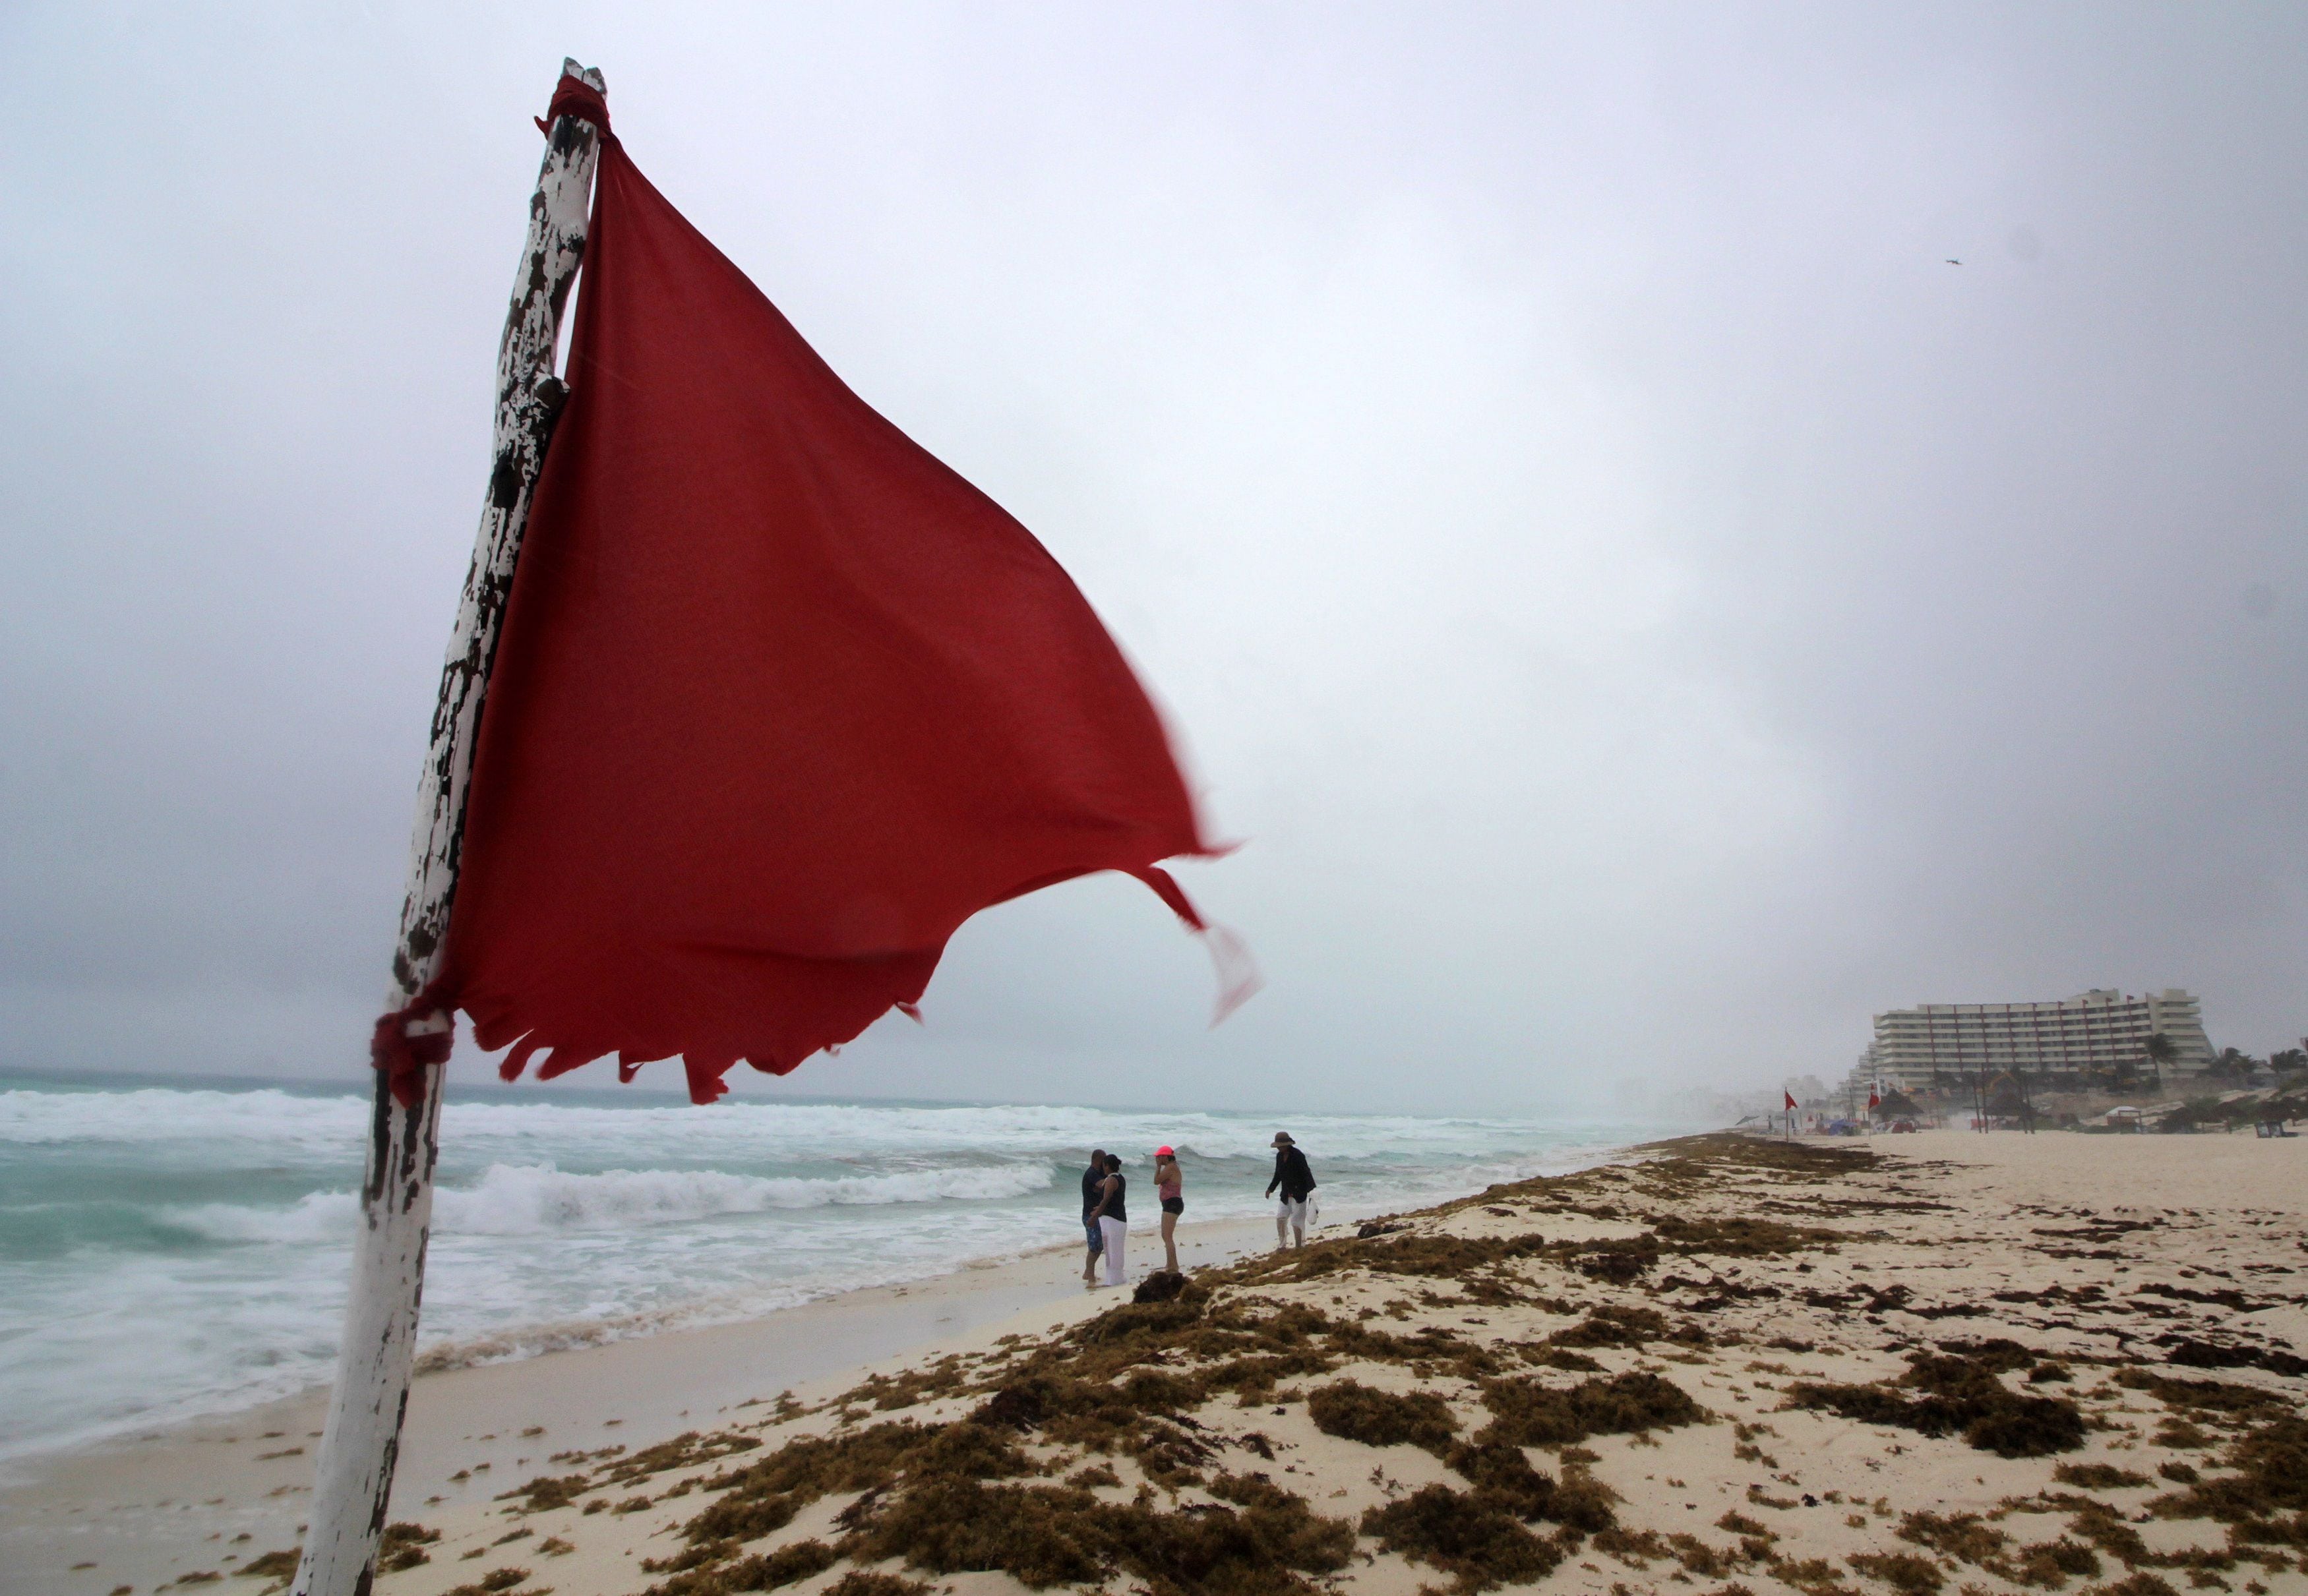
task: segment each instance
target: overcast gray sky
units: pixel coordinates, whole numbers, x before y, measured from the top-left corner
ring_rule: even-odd
[[[418,759],[487,470],[491,364],[560,56],[601,65],[618,130],[643,171],[758,282],[865,397],[1020,516],[1076,575],[1183,729],[1218,830],[1248,845],[1187,885],[1255,948],[1270,988],[1215,1032],[1206,960],[1142,887],[1089,880],[982,915],[956,940],[916,1029],[892,1021],[777,1090],[1219,1105],[1541,1111],[1611,1103],[1615,1084],[1753,1085],[1847,1068],[1881,1008],[2185,984],[2203,994],[2213,1041],[2265,1051],[2308,1031],[2308,12],[2295,6],[1690,7],[106,6],[17,3],[0,26],[0,1063],[358,1077],[398,906]]]

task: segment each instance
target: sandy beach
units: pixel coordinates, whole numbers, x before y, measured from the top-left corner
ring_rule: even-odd
[[[1645,1148],[1619,1164],[1520,1184],[1273,1255],[1256,1227],[1197,1229],[1180,1299],[1138,1305],[1081,1290],[1067,1252],[841,1299],[749,1324],[436,1374],[418,1381],[393,1514],[387,1596],[633,1596],[788,1588],[803,1596],[978,1595],[1059,1584],[1267,1596],[1307,1591],[1847,1592],[2308,1591],[2308,1139],[1935,1133],[1827,1146],[1711,1136]],[[265,1591],[296,1533],[317,1399],[61,1459],[0,1497],[6,1592]]]

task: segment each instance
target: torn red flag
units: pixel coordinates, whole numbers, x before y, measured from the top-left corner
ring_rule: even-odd
[[[1080,591],[1026,528],[854,395],[749,280],[686,222],[605,135],[568,364],[571,394],[554,435],[523,543],[481,721],[459,883],[438,978],[412,1010],[464,1008],[484,1048],[510,1046],[507,1079],[542,1049],[547,1077],[614,1052],[624,1068],[680,1054],[694,1099],[711,1100],[737,1060],[779,1074],[920,998],[951,934],[977,910],[1071,878],[1108,869],[1140,877],[1196,930],[1209,930],[1157,861],[1212,854],[1157,710]],[[1255,986],[1237,944],[1219,937],[1222,1014]]]

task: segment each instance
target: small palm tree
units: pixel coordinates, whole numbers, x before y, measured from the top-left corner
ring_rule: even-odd
[[[2178,1048],[2166,1034],[2159,1032],[2150,1034],[2145,1045],[2146,1057],[2151,1061],[2159,1088],[2162,1074],[2178,1059]]]

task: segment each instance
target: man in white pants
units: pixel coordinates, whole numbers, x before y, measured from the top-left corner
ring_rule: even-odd
[[[1295,1231],[1296,1246],[1304,1246],[1309,1200],[1317,1185],[1307,1160],[1287,1132],[1277,1132],[1271,1145],[1276,1150],[1276,1164],[1266,1194],[1270,1197],[1280,1189],[1280,1204],[1277,1216],[1278,1248],[1290,1245]]]

